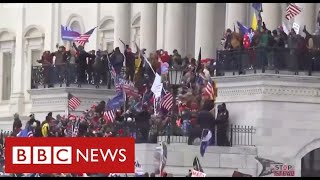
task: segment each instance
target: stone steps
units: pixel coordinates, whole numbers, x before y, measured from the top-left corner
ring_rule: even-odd
[[[203,158],[200,154],[200,149],[199,145],[189,145],[182,143],[173,143],[167,146],[168,153],[167,158],[167,164],[165,170],[169,173],[173,173],[174,176],[187,176],[188,170],[192,168],[193,161],[195,156],[199,158],[201,165],[206,173],[211,177],[222,176],[232,176],[233,171],[236,170],[256,176],[256,170],[259,163],[254,159],[257,155],[257,149],[254,147],[227,147],[209,146]],[[156,144],[136,144],[135,149],[136,153],[136,158],[142,166],[145,171],[152,172],[155,166],[153,159],[155,148],[160,145]]]

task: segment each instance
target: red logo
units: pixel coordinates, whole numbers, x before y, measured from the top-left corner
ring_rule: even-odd
[[[134,173],[135,149],[134,138],[5,138],[5,169],[6,173]]]

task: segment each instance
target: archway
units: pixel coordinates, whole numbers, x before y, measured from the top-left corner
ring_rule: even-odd
[[[295,166],[295,172],[296,176],[307,176],[311,174],[309,173],[314,174],[319,173],[320,169],[320,163],[318,163],[320,160],[320,156],[319,152],[320,146],[320,138],[318,138],[311,141],[305,145],[299,150],[297,151],[294,162]],[[312,166],[309,165],[312,164]]]
[[[320,148],[316,148],[318,149],[313,150],[304,156],[301,160],[301,177],[319,177],[320,175]]]
[[[114,48],[114,18],[110,16],[107,17],[103,18],[99,26],[98,32],[99,34],[99,45],[101,50],[106,50],[111,53]]]

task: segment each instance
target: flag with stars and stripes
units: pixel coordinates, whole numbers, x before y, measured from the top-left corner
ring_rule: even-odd
[[[78,37],[73,40],[78,43],[80,44],[78,45],[84,46],[85,44],[85,43],[89,42],[89,39],[92,34],[96,28],[95,26],[94,28],[90,30],[84,34],[82,34]]]
[[[293,3],[289,3],[288,7],[286,8],[286,12],[285,17],[288,21],[289,20],[294,17],[298,15],[302,10],[300,7]]]
[[[109,121],[113,122],[115,118],[115,110],[108,110],[104,112],[104,116],[107,121]]]
[[[164,95],[161,101],[160,106],[162,108],[167,109],[165,110],[170,111],[173,105],[173,97],[172,93],[168,92],[168,93]]]
[[[69,92],[68,99],[68,105],[69,109],[71,109],[73,111],[80,106],[81,102],[80,99],[74,96],[70,93]]]
[[[213,99],[214,95],[214,90],[213,85],[211,80],[209,80],[205,88],[205,90],[210,97],[210,99]]]

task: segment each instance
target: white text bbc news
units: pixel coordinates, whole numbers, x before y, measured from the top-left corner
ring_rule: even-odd
[[[36,146],[32,147],[26,146],[14,146],[12,149],[12,163],[15,164],[69,164],[81,162],[95,162],[97,163],[101,162],[105,162],[110,159],[113,162],[117,161],[118,162],[125,162],[127,158],[125,154],[127,149],[117,149],[113,150],[109,149],[87,149],[83,150],[75,149],[76,156],[74,163],[72,157],[72,146]]]

